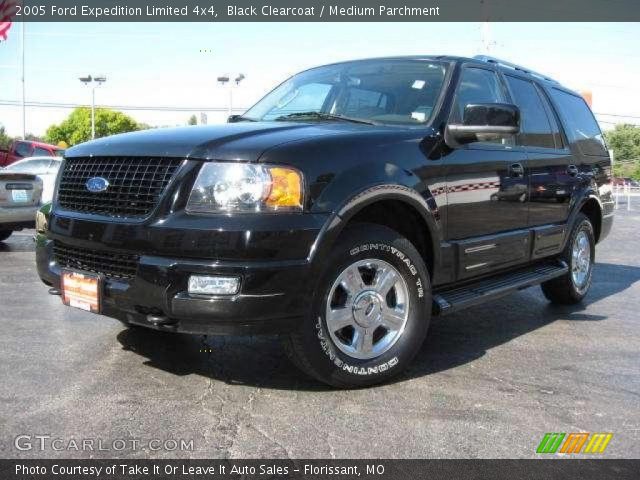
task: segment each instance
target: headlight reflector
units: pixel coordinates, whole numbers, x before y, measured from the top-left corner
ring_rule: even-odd
[[[302,210],[302,179],[301,174],[292,168],[240,163],[209,162],[203,165],[196,180],[187,204],[187,211],[204,213],[219,212],[251,212],[285,210]]]

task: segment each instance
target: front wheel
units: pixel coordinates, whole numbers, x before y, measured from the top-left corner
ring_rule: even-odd
[[[423,343],[429,325],[431,309],[431,295],[428,271],[420,254],[408,240],[389,228],[368,224],[357,224],[346,231],[327,260],[327,268],[321,279],[315,296],[312,315],[304,320],[299,330],[285,339],[285,348],[294,363],[310,375],[327,384],[342,388],[368,386],[386,381],[402,372],[409,364]]]
[[[569,271],[563,276],[541,283],[542,290],[547,299],[556,304],[569,305],[579,303],[586,295],[591,285],[595,255],[595,238],[592,224],[584,214],[579,214],[564,251],[561,257],[569,267]]]

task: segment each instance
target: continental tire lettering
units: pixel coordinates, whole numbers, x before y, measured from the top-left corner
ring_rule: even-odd
[[[389,252],[398,257],[402,262],[406,264],[411,274],[415,277],[417,276],[416,285],[419,299],[424,297],[424,289],[416,267],[412,263],[408,256],[396,248],[385,244],[371,244],[363,244],[350,250],[350,255],[354,256],[360,253],[373,250]]]
[[[384,372],[398,364],[398,358],[394,357],[388,361],[372,367],[359,367],[348,364],[341,360],[334,352],[329,342],[326,340],[322,330],[320,317],[318,317],[318,322],[316,323],[317,335],[320,341],[321,348],[335,366],[351,374],[364,376],[369,375],[373,375]]]

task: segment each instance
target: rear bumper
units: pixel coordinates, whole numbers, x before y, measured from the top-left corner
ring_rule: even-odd
[[[23,207],[13,207],[9,208],[5,207],[0,207],[0,229],[9,230],[13,230],[23,228],[31,228],[35,226],[35,217],[39,207],[37,206],[27,206]]]
[[[105,278],[102,296],[102,313],[128,323],[166,331],[200,334],[242,334],[283,333],[295,329],[302,317],[308,314],[313,287],[310,277],[311,265],[306,258],[273,258],[262,260],[251,258],[212,259],[206,248],[199,248],[202,258],[187,258],[175,255],[141,254],[135,276],[126,280]],[[36,256],[39,275],[46,284],[60,288],[61,266],[57,264],[53,252],[54,241],[85,247],[118,251],[103,234],[101,243],[89,240],[97,230],[90,228],[88,222],[65,219],[63,223],[72,222],[78,234],[71,237],[63,237],[56,233],[56,218],[50,224],[50,238],[39,235],[36,241]],[[226,296],[197,297],[187,294],[188,279],[191,274],[236,275],[241,278],[241,287],[238,295]],[[279,235],[278,252],[308,252],[319,233],[323,219],[309,216],[304,220],[309,223],[305,229],[289,232],[293,235]],[[236,243],[236,232],[226,232],[224,243],[219,232],[209,231],[209,235],[222,245],[234,248],[237,257],[242,257],[253,251],[272,251],[266,247],[275,247],[273,233],[253,231],[255,238],[251,246],[243,248]],[[160,245],[170,239],[158,230],[150,237],[140,225],[138,234],[130,237],[129,244],[142,237],[153,238],[154,244]],[[184,254],[194,254],[189,248],[183,248]],[[242,237],[248,237],[243,230]],[[286,242],[292,242],[289,249]]]

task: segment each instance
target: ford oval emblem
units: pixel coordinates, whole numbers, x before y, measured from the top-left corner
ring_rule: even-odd
[[[109,186],[109,181],[102,177],[93,177],[88,180],[85,185],[86,185],[87,190],[93,193],[97,193],[106,191]]]

